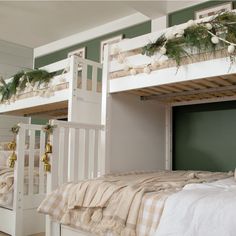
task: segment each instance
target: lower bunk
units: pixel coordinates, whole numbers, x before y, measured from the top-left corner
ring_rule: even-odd
[[[51,193],[42,203],[39,208],[39,211],[50,216],[50,221],[48,221],[48,235],[86,236],[99,235],[120,235],[129,236],[138,235],[142,236],[151,235],[157,236],[172,235],[215,235],[233,235],[236,229],[235,219],[236,195],[236,183],[233,172],[180,171],[158,171],[154,172],[139,172],[115,174],[110,174],[91,180],[86,180],[75,183],[71,182],[63,185]]]

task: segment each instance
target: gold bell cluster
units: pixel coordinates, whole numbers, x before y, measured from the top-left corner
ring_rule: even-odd
[[[51,170],[51,164],[49,162],[49,156],[52,152],[52,146],[48,141],[45,147],[45,152],[42,157],[42,161],[44,164],[44,171],[46,172],[50,172]]]
[[[9,158],[9,166],[10,168],[14,168],[16,160],[17,160],[16,149],[16,142],[15,140],[9,143],[8,144],[8,148],[11,152],[12,150],[12,153]]]

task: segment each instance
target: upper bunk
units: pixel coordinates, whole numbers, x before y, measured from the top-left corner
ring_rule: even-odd
[[[101,94],[101,84],[102,64],[89,60],[81,58],[75,55],[73,55],[65,59],[46,66],[39,69],[38,72],[45,71],[46,74],[51,76],[47,82],[39,83],[39,81],[26,84],[22,90],[20,81],[17,89],[11,96],[4,99],[1,98],[1,92],[0,97],[2,101],[0,104],[0,113],[2,114],[35,116],[42,114],[46,114],[46,117],[51,118],[64,117],[68,115],[69,106],[76,106],[79,102],[84,101],[93,103],[100,102]],[[12,82],[15,77],[5,80],[5,85]],[[33,73],[38,71],[34,70]]]
[[[154,98],[164,102],[173,103],[179,103],[189,101],[207,99],[218,99],[225,98],[229,99],[236,98],[236,12],[234,11],[220,14],[195,21],[191,20],[186,23],[179,25],[157,32],[152,33],[131,39],[124,40],[118,43],[106,48],[106,52],[104,70],[104,77],[108,82],[107,93],[113,93],[122,92],[134,94],[140,96],[144,99]]]

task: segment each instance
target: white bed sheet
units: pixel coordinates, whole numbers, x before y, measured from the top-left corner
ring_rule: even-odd
[[[172,195],[167,199],[161,219],[157,230],[153,236],[229,236],[236,236],[236,182],[234,178],[229,178],[211,183],[197,184],[192,184],[186,185],[182,191]]]

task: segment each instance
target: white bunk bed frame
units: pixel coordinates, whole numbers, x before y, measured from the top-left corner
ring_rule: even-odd
[[[53,120],[51,123],[55,128],[51,137],[53,149],[51,156],[51,164],[52,168],[47,177],[47,190],[49,193],[64,183],[71,181],[76,182],[80,180],[97,177],[105,173],[104,166],[105,166],[103,138],[104,136],[104,126],[95,124],[88,124]],[[69,236],[79,232],[80,231],[74,230],[70,231],[70,228],[62,226],[57,222],[52,221],[47,215],[46,220],[46,235],[65,235]]]
[[[42,200],[44,199],[46,192],[45,184],[46,180],[46,177],[43,169],[43,165],[41,161],[39,162],[38,187],[38,191],[34,193],[34,174],[35,148],[36,132],[39,134],[36,136],[40,138],[40,143],[39,154],[40,156],[44,153],[45,149],[45,134],[42,129],[44,127],[39,125],[25,124],[19,124],[20,129],[16,139],[16,150],[17,160],[14,169],[14,187],[13,204],[13,208],[8,208],[0,207],[0,231],[11,235],[16,236],[30,235],[39,233],[44,232],[45,224],[45,220],[43,216],[37,213],[37,208]],[[28,156],[29,161],[28,166],[28,190],[29,191],[25,192],[25,186],[24,182],[25,174],[24,170],[25,164],[25,159],[26,151]],[[26,137],[29,137],[29,148],[26,148]],[[5,142],[7,139],[4,139]]]
[[[54,95],[49,97],[31,96],[30,97],[17,100],[13,103],[9,104],[0,104],[0,113],[5,114],[10,114],[19,115],[35,113],[48,111],[56,109],[68,108],[68,120],[71,121],[94,123],[100,123],[101,101],[101,92],[98,91],[98,71],[103,68],[101,64],[93,61],[81,58],[75,55],[73,55],[68,58],[46,66],[41,68],[46,70],[49,72],[64,71],[63,75],[58,75],[51,79],[52,86],[59,86],[68,83],[67,87],[54,92]],[[92,71],[92,79],[88,80],[88,66],[90,66]],[[78,87],[78,73],[80,70],[82,74],[80,84]],[[91,81],[90,86],[88,90],[88,81]],[[63,77],[64,81],[61,81]]]
[[[117,44],[105,46],[103,73],[102,104],[101,121],[104,132],[101,133],[103,161],[102,163],[103,171],[100,173],[107,173],[113,171],[120,171],[144,169],[150,170],[159,169],[172,170],[172,106],[198,103],[213,102],[232,100],[236,100],[236,84],[236,67],[234,64],[229,72],[229,61],[225,58],[219,58],[191,63],[180,67],[177,72],[174,66],[153,71],[149,74],[141,73],[135,76],[129,75],[112,78],[112,74],[124,69],[125,65],[119,64],[112,53],[117,46],[120,50],[120,53],[128,53],[134,50],[139,49],[161,36],[166,31],[162,31],[145,35],[135,38],[123,41]],[[47,218],[46,236],[92,236],[93,234],[62,225]],[[125,59],[137,66],[142,66],[151,63],[151,58],[137,53],[132,53]],[[57,175],[53,171],[50,175],[54,182],[58,183]],[[49,192],[55,189],[56,184],[51,183]],[[69,170],[74,164],[74,158],[69,164]],[[165,91],[163,95],[159,90]],[[57,167],[57,163],[52,164]],[[127,152],[129,155],[127,159]]]
[[[67,103],[69,121],[84,122],[91,124],[100,124],[101,102],[101,93],[98,88],[98,77],[99,69],[102,69],[101,64],[89,60],[83,59],[74,55],[66,59],[41,68],[49,72],[53,72],[65,70],[65,74],[56,76],[52,80],[52,85],[59,85],[68,83],[66,88],[56,91],[53,96],[46,98],[38,96],[34,96],[20,99],[10,105],[4,104],[0,104],[0,114],[24,114],[30,112],[44,112],[47,106],[53,110],[59,103],[59,108],[66,103]],[[42,130],[43,126],[27,124],[20,124],[20,130],[17,136],[17,151],[16,149],[17,159],[14,171],[14,190],[13,209],[4,208],[0,208],[0,231],[16,236],[30,235],[43,232],[45,231],[45,216],[38,214],[36,210],[40,203],[45,198],[44,184],[43,180],[44,176],[43,166],[40,160],[39,175],[40,180],[39,187],[40,192],[36,194],[33,192],[33,172],[34,168],[33,163],[34,158],[35,132],[40,133],[40,158],[45,150],[46,137]],[[29,153],[29,192],[24,196],[24,174],[23,169],[26,150],[24,149],[25,145],[25,135],[29,133],[29,150],[26,151]],[[92,77],[89,90],[88,87],[88,66],[90,66],[92,73]],[[78,72],[81,71],[81,77],[80,86],[78,86]],[[68,140],[65,139],[65,141],[59,145],[63,147]],[[23,120],[17,118],[16,124]],[[4,141],[9,140],[10,136],[4,138]],[[96,138],[99,133],[95,132]],[[87,176],[88,172],[82,175]],[[86,133],[86,137],[91,134]],[[61,80],[63,75],[64,81]],[[87,125],[83,127],[91,127]],[[90,140],[85,141],[90,143]],[[63,153],[67,152],[64,149]],[[93,172],[95,176],[96,171]],[[92,145],[98,145],[96,143]]]

